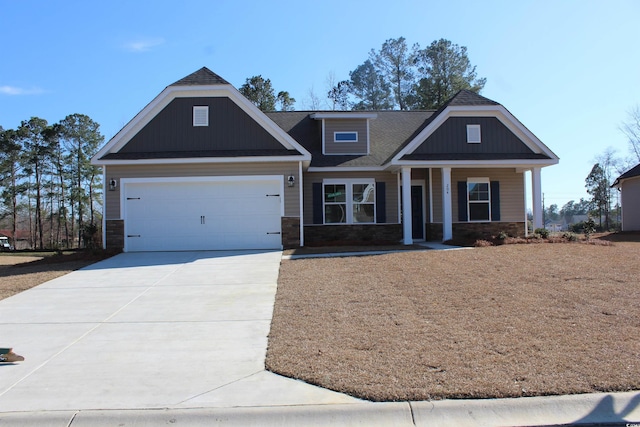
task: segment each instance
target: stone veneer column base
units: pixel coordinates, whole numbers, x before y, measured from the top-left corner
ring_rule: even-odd
[[[283,249],[288,249],[300,247],[300,217],[281,217],[281,228],[282,232],[281,236]]]
[[[106,228],[105,232],[106,236],[106,249],[117,249],[122,250],[124,247],[124,220],[106,220],[105,223]]]

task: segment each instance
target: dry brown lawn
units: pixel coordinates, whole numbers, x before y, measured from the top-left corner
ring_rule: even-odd
[[[640,241],[619,241],[608,247],[576,243],[497,246],[456,251],[407,252],[374,256],[282,261],[266,364],[274,372],[366,399],[379,401],[506,397],[632,390],[640,389]]]
[[[40,284],[84,267],[113,255],[114,254],[99,251],[94,253],[80,252],[66,252],[62,254],[39,254],[35,255],[7,253],[0,254],[0,300],[4,299]]]

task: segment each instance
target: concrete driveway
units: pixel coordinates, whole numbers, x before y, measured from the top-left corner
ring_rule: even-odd
[[[238,251],[233,252],[196,252],[132,253],[122,254],[59,278],[0,302],[0,345],[12,347],[27,360],[17,364],[0,364],[0,412],[62,410],[227,407],[341,403],[356,403],[357,399],[272,374],[263,369],[276,289],[281,251]]]

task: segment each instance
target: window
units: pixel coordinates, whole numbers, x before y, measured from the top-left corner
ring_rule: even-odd
[[[471,124],[467,125],[467,143],[481,143],[481,126],[478,124]]]
[[[193,106],[193,127],[202,126],[209,126],[209,106]]]
[[[489,221],[491,217],[490,188],[490,183],[488,178],[468,178],[467,185],[468,221]]]
[[[357,131],[354,131],[350,132],[334,132],[334,142],[358,142],[358,133]]]
[[[332,180],[325,180],[323,187],[323,198],[324,220],[324,224],[344,224],[375,223],[375,180],[344,180],[340,181]]]

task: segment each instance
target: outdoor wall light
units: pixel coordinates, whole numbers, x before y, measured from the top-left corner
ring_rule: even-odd
[[[287,179],[287,182],[289,187],[293,187],[295,183],[295,177],[293,175],[289,175]]]
[[[111,178],[109,182],[109,189],[110,191],[114,191],[115,190],[117,186],[117,182],[116,179]]]

